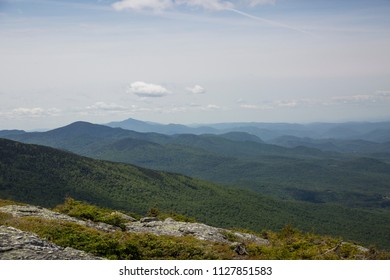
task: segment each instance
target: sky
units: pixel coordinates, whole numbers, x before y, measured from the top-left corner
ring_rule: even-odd
[[[288,122],[293,123],[361,121],[390,121],[390,0],[241,0],[235,1],[207,0],[0,0],[0,129],[23,129],[27,130],[55,128],[80,120],[96,123],[106,123],[130,118],[163,123],[179,123],[183,124],[229,122]]]

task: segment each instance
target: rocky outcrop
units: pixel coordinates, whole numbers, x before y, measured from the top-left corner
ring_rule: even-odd
[[[102,259],[87,253],[71,248],[64,248],[56,245],[45,240],[40,239],[37,235],[19,230],[12,227],[0,226],[0,260],[89,260]]]
[[[123,218],[127,221],[125,229],[106,224],[80,220],[69,216],[40,207],[34,206],[7,205],[0,208],[0,212],[8,213],[15,217],[37,217],[48,220],[53,220],[70,222],[102,231],[107,232],[113,232],[117,230],[124,230],[135,233],[148,233],[157,235],[180,236],[191,236],[200,240],[223,243],[233,246],[233,250],[239,255],[243,255],[247,254],[244,244],[253,243],[260,245],[269,245],[269,241],[251,234],[238,232],[210,226],[199,223],[195,223],[179,222],[169,218],[162,221],[154,217],[147,217],[143,218],[138,221],[130,217],[123,214]],[[0,259],[97,259],[88,254],[69,248],[63,248],[40,239],[36,235],[28,233],[9,227],[2,226],[0,233],[1,240],[0,247]]]
[[[152,233],[158,235],[183,236],[192,236],[198,239],[202,240],[232,244],[241,243],[255,243],[259,245],[268,245],[269,241],[251,234],[236,232],[229,230],[214,227],[199,223],[178,222],[169,217],[163,221],[153,218],[145,217],[138,222],[126,223],[126,230],[132,232]]]
[[[23,205],[25,206],[17,205],[9,205],[0,207],[0,212],[8,213],[16,217],[37,217],[42,218],[48,220],[53,220],[70,222],[78,224],[84,226],[93,228],[101,231],[108,232],[113,232],[118,229],[111,225],[103,223],[95,223],[91,221],[86,221],[74,218],[67,215],[52,211],[48,209],[39,206]]]
[[[261,245],[267,245],[269,241],[251,234],[241,233],[214,227],[199,223],[178,222],[169,217],[163,221],[161,221],[155,217],[145,217],[137,221],[134,219],[126,219],[130,221],[126,223],[126,230],[130,232],[146,233],[150,233],[158,235],[181,236],[187,236],[189,235],[201,240],[226,243],[247,242],[255,243]],[[85,221],[74,218],[67,215],[52,211],[42,207],[29,205],[25,206],[15,205],[9,205],[7,206],[0,207],[0,212],[4,212],[12,215],[16,217],[38,217],[49,220],[57,220],[71,222],[106,232],[112,232],[119,229],[116,227],[103,223],[97,223],[90,221]]]

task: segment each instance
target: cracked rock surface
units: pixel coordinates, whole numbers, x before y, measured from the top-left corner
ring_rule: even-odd
[[[19,230],[12,227],[0,226],[0,259],[3,260],[89,260],[102,259],[87,253],[71,248],[64,248],[44,240],[40,239],[37,235]]]
[[[254,243],[260,245],[269,245],[269,241],[251,234],[232,231],[199,223],[178,222],[169,217],[163,221],[153,217],[144,217],[138,221],[125,215],[127,221],[125,231],[136,233],[148,233],[157,235],[180,236],[191,236],[200,240],[224,243],[235,247],[235,251],[240,255],[246,254],[245,243]],[[0,226],[0,259],[45,259],[49,260],[54,259],[70,260],[75,259],[100,259],[90,254],[70,248],[63,248],[40,238],[35,234],[24,232],[14,228],[5,226]],[[7,205],[0,208],[0,212],[8,213],[15,217],[37,217],[48,220],[53,220],[70,222],[96,229],[97,230],[107,232],[113,232],[122,229],[108,224],[82,220],[41,207],[28,205]]]
[[[201,240],[205,240],[213,242],[219,242],[231,244],[239,242],[252,242],[261,245],[268,245],[269,241],[251,234],[241,233],[197,223],[178,222],[170,218],[165,219],[163,222],[156,219],[145,219],[145,218],[138,222],[126,223],[126,230],[132,232],[152,233],[158,235],[183,236],[189,235]]]
[[[111,225],[103,223],[95,223],[91,221],[85,221],[75,218],[71,217],[67,215],[52,211],[48,209],[39,206],[25,205],[27,206],[15,205],[8,205],[6,206],[0,207],[0,212],[8,213],[16,217],[37,217],[49,220],[53,220],[71,222],[84,226],[90,227],[99,230],[106,232],[113,232],[118,229]]]

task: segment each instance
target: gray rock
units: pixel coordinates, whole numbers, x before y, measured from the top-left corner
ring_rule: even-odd
[[[52,211],[42,207],[33,206],[29,205],[25,206],[15,205],[9,205],[0,207],[0,212],[11,214],[15,217],[37,217],[49,220],[65,221],[74,223],[92,228],[106,232],[113,232],[118,229],[111,225],[103,223],[95,223],[91,221],[85,221],[74,218],[64,214]]]
[[[114,212],[112,212],[111,215],[114,216],[115,216],[115,215],[120,217],[121,218],[130,222],[133,222],[138,221],[136,219],[123,213],[116,211]]]
[[[243,244],[239,243],[238,243],[235,248],[234,251],[239,255],[248,255],[248,251],[247,253],[246,249]]]
[[[138,222],[126,223],[126,230],[130,232],[149,233],[158,235],[181,236],[192,236],[195,238],[208,241],[225,243],[234,245],[238,241],[241,243],[254,243],[260,245],[269,245],[269,241],[251,234],[234,232],[234,231],[227,230],[198,223],[177,222],[168,217],[165,221],[153,220],[146,222],[142,219]],[[235,240],[231,242],[227,236],[228,235],[233,236]]]
[[[147,223],[159,221],[160,220],[156,217],[143,217],[145,218],[141,218],[140,221],[142,223]]]
[[[264,246],[269,245],[269,241],[254,235],[246,233],[242,233],[197,223],[178,222],[170,218],[162,221],[155,217],[146,217],[137,221],[131,217],[119,212],[113,212],[112,215],[121,215],[121,217],[129,221],[126,225],[126,231],[137,233],[149,233],[157,235],[180,236],[191,236],[200,240],[223,243],[228,244],[235,247],[235,251],[240,255],[247,254],[244,244],[253,243]],[[32,234],[30,240],[23,234],[15,234],[12,238],[9,227],[8,230],[3,229],[3,236],[0,232],[0,238],[6,235],[7,242],[0,243],[0,254],[6,259],[28,258],[33,259],[56,259],[70,258],[74,251],[71,249],[53,247],[54,245],[39,239]],[[40,207],[32,206],[7,205],[0,208],[0,212],[8,213],[16,217],[39,217],[48,220],[66,221],[93,228],[100,231],[109,232],[113,232],[121,229],[104,223],[97,223],[90,221],[84,221]],[[75,258],[83,258],[81,251],[75,254]],[[64,255],[51,253],[52,252],[68,252]],[[90,255],[86,255],[87,260]],[[34,249],[37,254],[33,253]],[[17,244],[22,244],[21,247]],[[44,250],[39,248],[46,248]],[[25,255],[23,258],[23,251]]]
[[[103,259],[82,251],[71,248],[64,248],[39,238],[37,235],[19,230],[12,227],[0,226],[0,260],[74,260],[92,260]]]

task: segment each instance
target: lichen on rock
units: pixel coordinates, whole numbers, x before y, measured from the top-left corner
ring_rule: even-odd
[[[199,223],[179,222],[171,218],[168,218],[162,221],[155,217],[144,217],[138,221],[132,218],[123,217],[127,221],[124,228],[113,226],[105,223],[79,219],[38,206],[26,205],[7,205],[0,208],[0,212],[6,213],[16,218],[33,217],[39,218],[45,220],[50,220],[68,222],[91,228],[107,233],[113,233],[117,231],[125,231],[131,233],[144,233],[177,237],[190,236],[199,240],[215,243],[220,243],[227,244],[239,255],[243,255],[247,254],[245,247],[248,243],[265,246],[270,244],[268,240],[259,237],[251,234],[236,232]],[[24,232],[14,228],[5,226],[1,226],[0,235],[1,239],[0,246],[0,259],[98,259],[87,253],[69,248],[63,248],[40,238],[35,234]],[[117,215],[117,212],[113,212],[112,215]]]
[[[0,226],[0,259],[3,260],[88,260],[103,259],[82,251],[71,248],[64,248],[47,241],[39,238],[37,235],[27,232],[25,232],[15,228],[6,226]]]
[[[268,245],[269,241],[251,234],[235,232],[230,230],[223,229],[199,223],[178,222],[170,218],[168,218],[162,221],[155,219],[144,219],[138,222],[126,223],[126,230],[131,232],[152,233],[158,235],[181,236],[187,236],[189,235],[201,240],[231,244],[239,242],[244,243],[251,242],[260,245]],[[226,237],[227,233],[236,237],[233,242]]]

